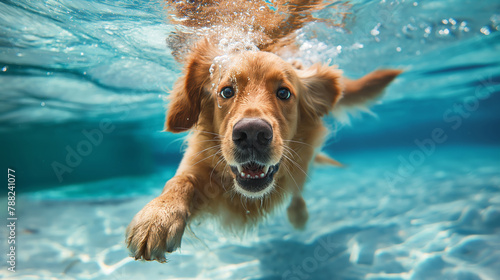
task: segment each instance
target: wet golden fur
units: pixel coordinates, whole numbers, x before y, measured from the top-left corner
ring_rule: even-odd
[[[167,0],[167,9],[170,14],[170,21],[178,26],[177,31],[170,35],[167,41],[176,60],[182,62],[191,49],[183,47],[187,44],[195,43],[200,36],[209,38],[217,42],[227,38],[229,32],[232,38],[241,36],[243,41],[250,39],[260,51],[277,53],[284,49],[294,48],[293,42],[297,31],[307,23],[313,21],[320,21],[332,26],[342,26],[349,4],[339,3],[328,8],[337,10],[338,18],[332,19],[319,19],[314,17],[312,13],[317,12],[331,4],[331,1],[315,0],[272,0],[272,5],[260,0],[216,1],[210,0],[188,1],[177,1]]]
[[[335,67],[317,64],[305,69],[299,64],[290,64],[272,52],[282,39],[290,36],[307,21],[314,20],[309,13],[319,6],[319,1],[297,1],[295,9],[303,12],[284,18],[277,18],[275,23],[258,18],[253,21],[254,26],[263,25],[262,32],[268,43],[249,48],[221,43],[220,34],[207,34],[179,59],[185,63],[183,75],[176,83],[172,92],[166,120],[166,130],[173,132],[191,131],[187,149],[175,176],[167,182],[161,195],[151,201],[135,216],[127,229],[127,245],[136,259],[165,261],[165,254],[179,248],[186,225],[192,220],[209,214],[217,218],[223,226],[231,228],[243,228],[256,223],[279,205],[289,201],[287,212],[290,223],[297,228],[304,228],[308,218],[307,208],[301,193],[307,178],[307,171],[327,132],[320,118],[337,108],[363,105],[378,97],[382,91],[401,71],[395,70],[380,70],[373,72],[358,80],[351,80],[342,76],[342,72]],[[271,143],[270,162],[281,162],[281,167],[274,177],[274,184],[267,193],[259,197],[248,196],[234,185],[234,175],[228,166],[234,164],[234,144],[231,138],[232,129],[238,120],[249,117],[264,119],[272,126],[274,136]],[[178,17],[188,17],[181,23],[187,26],[210,26],[207,20],[218,25],[229,26],[235,19],[224,17],[234,13],[230,7],[211,1],[201,1],[205,6],[201,5],[197,14],[193,7],[174,6]],[[236,88],[236,95],[230,99],[222,99],[218,93],[227,85]],[[289,100],[281,100],[276,97],[276,90],[287,87],[292,94]],[[283,31],[276,29],[285,18],[292,24]],[[242,4],[241,10],[259,9],[253,5]],[[319,161],[335,163],[321,154]],[[182,41],[179,33],[175,33],[176,41]]]

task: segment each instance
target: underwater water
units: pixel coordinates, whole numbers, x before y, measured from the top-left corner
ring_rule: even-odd
[[[15,196],[9,193],[8,176],[4,177],[1,199],[0,279],[426,279],[500,279],[500,31],[500,3],[496,1],[405,1],[401,0],[349,1],[352,6],[344,28],[333,28],[320,23],[310,23],[300,31],[298,59],[307,64],[318,62],[337,64],[347,76],[357,78],[377,68],[399,68],[405,70],[388,89],[384,97],[367,112],[355,114],[342,123],[329,116],[325,120],[332,132],[323,150],[344,164],[344,168],[314,167],[303,193],[310,213],[306,229],[298,232],[290,226],[283,211],[278,211],[246,236],[232,236],[219,231],[215,223],[192,224],[193,234],[184,235],[182,249],[169,255],[167,264],[135,261],[129,257],[124,242],[125,228],[137,212],[162,190],[164,183],[172,177],[182,156],[183,136],[162,132],[167,92],[180,75],[182,67],[171,56],[164,39],[175,29],[167,21],[162,1],[113,1],[107,0],[13,1],[1,0],[0,8],[0,166],[6,173],[15,175]],[[8,270],[12,257],[9,240],[15,239],[15,273]],[[318,13],[317,17],[336,17],[334,6],[340,2]],[[7,209],[14,196],[15,211],[12,216]],[[16,217],[14,231],[9,226],[11,217]]]

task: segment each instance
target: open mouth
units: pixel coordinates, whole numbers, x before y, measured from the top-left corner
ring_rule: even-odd
[[[231,166],[231,170],[236,176],[236,181],[239,187],[248,192],[253,193],[258,193],[262,191],[272,184],[274,174],[278,171],[279,167],[279,163],[272,165],[264,165],[257,162],[251,161],[246,163],[235,166]]]

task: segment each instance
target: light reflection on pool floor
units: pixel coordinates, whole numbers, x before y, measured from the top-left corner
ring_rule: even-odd
[[[124,242],[125,228],[135,213],[151,199],[151,195],[113,199],[108,196],[95,199],[55,196],[56,190],[19,195],[18,264],[17,279],[281,279],[495,279],[500,273],[500,147],[463,147],[440,147],[403,182],[393,185],[387,184],[384,172],[394,172],[400,165],[398,157],[410,151],[398,149],[354,154],[342,154],[337,157],[349,166],[342,169],[319,167],[315,169],[306,188],[305,196],[311,217],[305,231],[295,231],[287,222],[284,213],[277,213],[244,238],[240,238],[224,235],[216,229],[217,225],[210,222],[192,224],[192,229],[198,238],[188,233],[184,237],[182,251],[170,254],[168,264],[134,261],[128,255]],[[144,190],[149,194],[161,192],[160,185]],[[106,184],[124,183],[124,179],[107,180]],[[0,277],[12,277],[11,273],[0,271]]]

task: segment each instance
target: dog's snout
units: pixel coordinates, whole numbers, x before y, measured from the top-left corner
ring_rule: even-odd
[[[233,128],[232,139],[235,144],[241,149],[254,148],[263,148],[267,147],[270,143],[273,137],[273,131],[271,125],[266,121],[262,119],[258,118],[244,118],[239,121],[235,124]]]

